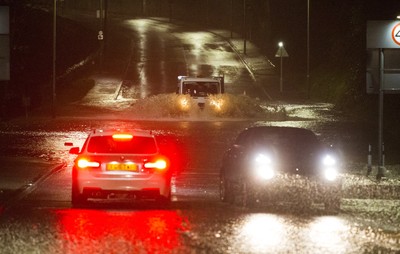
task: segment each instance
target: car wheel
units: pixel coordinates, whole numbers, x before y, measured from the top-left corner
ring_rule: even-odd
[[[167,197],[165,196],[160,195],[157,199],[156,201],[158,205],[159,205],[164,208],[168,208],[170,206],[171,202],[171,193],[170,191]]]
[[[255,207],[256,203],[257,205],[257,200],[255,191],[251,184],[247,181],[245,181],[242,185],[242,206],[250,208]]]
[[[77,184],[73,182],[72,185],[71,202],[74,207],[78,207],[87,204],[87,197],[84,195],[79,193],[79,190]]]
[[[230,182],[226,179],[225,173],[222,173],[220,177],[220,200],[224,202],[233,203],[233,199],[232,190]]]

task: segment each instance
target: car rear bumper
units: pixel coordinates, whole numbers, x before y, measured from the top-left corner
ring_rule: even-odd
[[[146,178],[136,178],[130,174],[130,176],[114,178],[110,177],[108,178],[104,177],[98,178],[94,177],[89,174],[81,174],[77,179],[77,183],[79,192],[89,198],[109,198],[115,196],[125,196],[135,198],[155,198],[161,196],[168,198],[170,195],[171,190],[170,181],[167,176],[160,174],[154,174]]]

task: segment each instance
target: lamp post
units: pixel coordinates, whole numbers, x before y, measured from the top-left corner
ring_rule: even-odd
[[[275,55],[275,57],[279,57],[280,59],[280,91],[282,94],[283,90],[283,57],[289,57],[288,53],[287,52],[284,47],[283,42],[279,42],[278,45],[279,47]]]
[[[246,11],[246,0],[243,0],[243,14],[244,18],[243,21],[244,25],[244,29],[243,33],[244,37],[243,50],[245,56],[247,54],[246,49],[247,33],[247,28]]]
[[[230,3],[230,37],[232,40],[233,36],[233,30],[232,32],[233,28],[233,0],[231,0]]]
[[[53,7],[53,55],[52,74],[52,117],[55,118],[56,116],[56,108],[55,110],[56,104],[56,29],[57,9],[57,0],[54,0]]]
[[[280,91],[282,94],[283,90],[283,56],[282,52],[283,46],[283,42],[280,42],[278,43],[280,55],[279,58],[280,56]]]
[[[307,94],[308,100],[310,97],[310,0],[307,0],[307,72],[306,76],[307,82],[307,87],[308,91]]]

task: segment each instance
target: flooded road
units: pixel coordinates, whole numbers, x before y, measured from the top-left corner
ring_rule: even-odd
[[[131,19],[122,21],[110,31],[120,31],[123,24],[128,39],[124,41],[119,36],[112,36],[109,55],[104,64],[105,71],[89,77],[95,79],[95,86],[82,99],[57,108],[58,114],[56,119],[37,116],[18,119],[0,124],[0,147],[2,168],[0,182],[0,253],[398,253],[400,249],[400,227],[399,202],[392,188],[389,196],[367,195],[370,186],[379,186],[364,175],[365,156],[370,134],[369,128],[339,117],[329,103],[289,103],[265,100],[266,95],[260,87],[272,88],[271,77],[255,78],[226,41],[209,33],[194,33],[176,26],[152,20]],[[348,183],[340,213],[336,215],[328,214],[317,204],[305,209],[284,203],[272,207],[265,205],[252,209],[226,204],[219,201],[219,171],[223,153],[242,129],[257,125],[290,126],[310,128],[327,144],[333,144],[343,152],[345,159],[344,173]],[[71,206],[71,164],[74,158],[64,146],[65,141],[81,147],[87,135],[92,129],[111,129],[131,128],[152,130],[155,135],[174,135],[188,159],[183,171],[175,176],[172,183],[172,203],[170,208],[162,209],[151,203],[120,200],[112,202],[95,202],[89,207],[75,208]],[[225,72],[229,102],[234,106],[228,114],[212,114],[213,112],[194,110],[187,114],[178,114],[169,106],[173,104],[176,76],[181,75],[213,75]],[[368,184],[358,192],[360,182]],[[20,180],[10,187],[10,179]],[[350,193],[350,186],[356,186]],[[122,88],[122,95],[117,92]]]
[[[400,250],[398,201],[392,200],[346,198],[342,200],[342,211],[337,215],[328,214],[318,204],[306,209],[283,203],[273,207],[266,205],[251,209],[219,202],[219,169],[223,152],[241,130],[253,125],[281,125],[313,128],[323,140],[334,140],[332,126],[336,125],[333,117],[325,114],[327,105],[313,105],[309,111],[306,106],[290,105],[287,111],[303,112],[305,118],[282,121],[249,120],[239,119],[203,121],[171,119],[167,121],[133,120],[107,120],[71,118],[10,123],[3,127],[0,138],[3,155],[26,155],[68,165],[57,171],[27,191],[4,210],[0,216],[0,253],[30,252],[37,253],[77,253],[94,252],[107,253],[111,252],[124,253],[266,253],[359,253],[372,252],[393,253]],[[108,202],[96,201],[90,207],[74,208],[70,204],[72,156],[67,154],[67,148],[63,146],[64,142],[71,142],[80,147],[89,131],[101,128],[134,128],[152,130],[157,134],[168,134],[176,137],[189,158],[184,170],[172,179],[173,201],[170,208],[163,210],[151,203],[119,201]],[[317,114],[318,121],[312,119]]]
[[[288,212],[268,212],[264,210],[253,211],[227,206],[211,201],[176,202],[171,209],[165,210],[151,209],[145,206],[133,206],[122,208],[106,206],[94,209],[48,208],[37,208],[25,206],[13,211],[13,216],[3,217],[1,227],[1,238],[2,253],[19,253],[23,252],[44,253],[146,253],[314,253],[395,253],[399,242],[392,234],[358,222],[346,215],[330,216],[311,211],[307,214],[299,214]]]

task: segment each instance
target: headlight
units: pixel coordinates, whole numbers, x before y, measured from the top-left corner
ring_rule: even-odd
[[[326,180],[331,181],[335,181],[337,179],[339,175],[337,169],[333,168],[328,168],[324,170],[324,176]]]
[[[216,112],[218,112],[222,110],[224,104],[224,100],[220,98],[212,98],[210,101],[210,105],[213,107]]]
[[[330,155],[326,155],[323,159],[323,161],[322,161],[324,166],[332,166],[336,165],[336,159]]]
[[[322,165],[323,175],[326,180],[330,181],[334,181],[338,178],[339,174],[337,167],[337,163],[336,159],[332,156],[331,155],[327,155],[323,157],[322,161]]]
[[[274,171],[271,158],[263,154],[258,154],[255,158],[255,170],[256,176],[257,176],[265,180],[267,180],[272,179],[275,175],[275,171]]]
[[[189,109],[190,108],[190,104],[188,99],[184,97],[185,98],[180,98],[180,101],[179,102],[181,110],[184,110],[185,111]]]

